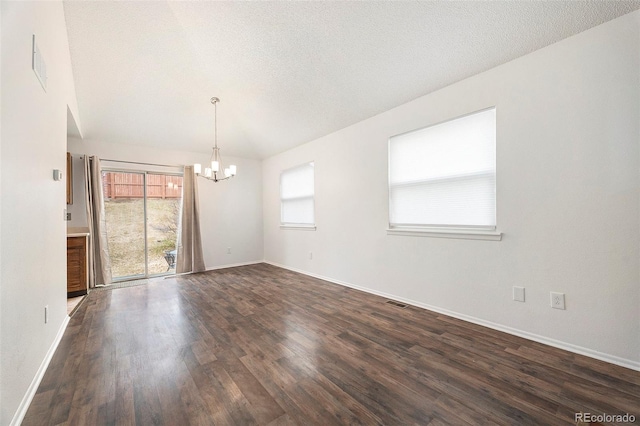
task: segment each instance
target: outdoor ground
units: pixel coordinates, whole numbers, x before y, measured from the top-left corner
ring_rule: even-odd
[[[144,274],[144,209],[143,200],[139,198],[129,199],[105,200],[106,222],[108,244],[113,278],[140,274]],[[176,249],[177,231],[177,224],[179,216],[179,207],[180,199],[173,199],[148,199],[147,204],[148,227],[149,275],[167,272],[168,265],[164,257],[164,252]]]

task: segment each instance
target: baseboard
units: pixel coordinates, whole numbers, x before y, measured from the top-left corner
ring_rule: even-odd
[[[231,268],[235,267],[252,265],[261,263],[265,263],[264,260],[255,260],[257,261],[244,262],[240,263],[230,264],[223,265],[206,268],[206,271],[211,271],[221,269]]]
[[[20,404],[10,424],[12,426],[17,426],[21,424],[34,397],[51,360],[63,336],[70,319],[70,317],[66,314],[64,319],[53,342],[39,368]]]
[[[252,265],[262,263],[264,263],[264,260],[257,260],[255,261],[245,262],[239,263],[222,265],[206,268],[205,271],[210,271],[229,268],[244,266]],[[165,276],[161,279],[169,279],[181,276],[191,275],[195,272],[186,272],[184,273],[177,273],[169,276]]]
[[[640,362],[635,361],[600,352],[595,350],[560,341],[543,336],[495,323],[471,316],[435,306],[374,290],[331,278],[290,267],[265,260],[264,263],[323,280],[386,298],[395,300],[472,323],[544,344],[578,354],[610,363],[637,371],[640,371]]]

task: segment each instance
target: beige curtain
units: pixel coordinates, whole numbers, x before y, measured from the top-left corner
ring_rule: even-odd
[[[178,243],[178,248],[176,264],[176,273],[199,272],[206,270],[203,257],[199,217],[199,208],[197,192],[197,181],[193,170],[193,166],[185,166],[183,180],[183,199],[181,217],[181,228]]]
[[[89,283],[89,288],[93,288],[97,285],[105,285],[110,284],[112,280],[110,259],[108,252],[104,206],[102,187],[102,178],[99,157],[84,155],[85,181],[85,194],[88,225],[90,231],[88,257]]]

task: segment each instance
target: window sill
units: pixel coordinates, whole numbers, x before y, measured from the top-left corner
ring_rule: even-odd
[[[499,241],[502,239],[502,233],[486,230],[478,230],[474,231],[468,230],[440,229],[400,228],[389,228],[386,235],[411,236],[439,238],[462,239],[476,240]]]
[[[314,225],[280,225],[280,229],[287,230],[293,230],[312,231],[316,231],[316,226]]]

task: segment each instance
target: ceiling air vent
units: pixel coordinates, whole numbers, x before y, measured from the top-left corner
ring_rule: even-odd
[[[32,68],[41,85],[46,93],[47,75],[46,64],[36,43],[36,38],[33,34],[32,41]]]

